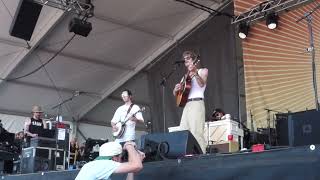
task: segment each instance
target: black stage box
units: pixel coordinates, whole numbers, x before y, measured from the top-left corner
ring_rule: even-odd
[[[161,149],[165,149],[163,154],[166,158],[177,158],[182,157],[189,154],[202,154],[202,151],[198,143],[192,134],[188,131],[175,131],[177,132],[163,133],[158,133],[143,135],[141,138],[141,143],[140,148],[151,153],[154,151]],[[152,153],[155,154],[157,153]]]
[[[277,121],[276,126],[278,139],[278,144],[282,146],[300,146],[314,144],[320,144],[320,112],[315,110],[306,111],[293,113],[283,114],[277,114]]]
[[[39,148],[32,147],[28,147],[30,148],[25,148],[22,150],[21,169],[21,173],[32,173],[42,171],[46,171],[55,170],[54,166],[55,160],[55,149],[53,148],[49,148],[37,147]],[[56,165],[56,169],[59,170],[64,170],[65,168],[66,151],[62,150],[63,149],[58,149],[57,154]]]

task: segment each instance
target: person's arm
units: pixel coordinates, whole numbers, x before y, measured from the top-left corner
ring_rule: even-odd
[[[191,78],[195,77],[197,82],[200,87],[202,87],[206,85],[207,81],[208,73],[208,69],[206,68],[204,68],[200,70],[199,73],[197,71],[193,72],[191,77],[193,77]]]
[[[34,137],[37,136],[37,135],[30,132],[29,131],[29,127],[31,123],[31,119],[27,119],[24,125],[24,130],[25,132],[24,133],[28,136]]]
[[[127,142],[124,146],[124,150],[127,150],[128,152],[128,162],[124,163],[121,163],[113,173],[129,173],[136,172],[140,171],[143,167],[142,163],[142,159],[140,154],[135,148],[135,146],[133,142]]]
[[[43,124],[43,128],[46,129],[48,129],[47,124],[45,120],[42,120]]]
[[[134,106],[136,110],[134,111],[138,112],[138,113],[135,113],[137,114],[133,116],[130,120],[137,122],[139,122],[143,123],[144,122],[144,118],[143,117],[142,112],[139,112],[137,111],[141,111],[141,109],[136,105],[134,105]]]
[[[129,120],[137,122],[142,122],[143,124],[144,120],[143,118],[136,117],[138,116],[134,116]],[[139,113],[138,112],[138,114],[139,114]]]
[[[182,83],[183,82],[185,77],[183,77],[180,82],[180,83],[176,84],[173,90],[173,95],[176,96],[178,91],[180,91],[182,87],[181,83]]]
[[[115,132],[116,130],[116,126],[115,126],[120,120],[119,107],[115,112],[113,117],[111,121],[111,127],[112,127]]]
[[[181,84],[179,83],[177,84],[176,84],[173,90],[173,95],[176,96],[178,91],[181,90]]]
[[[128,173],[127,176],[126,180],[134,180],[134,173]]]

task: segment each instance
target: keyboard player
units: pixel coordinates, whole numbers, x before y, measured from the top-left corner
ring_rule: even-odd
[[[24,128],[27,141],[28,142],[30,142],[30,139],[34,137],[38,137],[39,135],[44,134],[44,129],[47,129],[47,126],[45,122],[41,117],[43,113],[43,112],[40,106],[33,106],[32,111],[32,117],[27,119],[25,123],[25,124]]]

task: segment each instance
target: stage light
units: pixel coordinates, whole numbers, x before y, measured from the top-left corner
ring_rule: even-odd
[[[269,29],[273,29],[277,28],[278,22],[278,18],[279,18],[277,14],[275,13],[271,13],[267,15],[266,20],[266,24]]]
[[[244,23],[240,23],[239,25],[239,29],[238,34],[241,39],[245,39],[247,37],[249,30],[249,26],[245,21]]]
[[[69,26],[69,32],[74,32],[74,33],[82,36],[87,37],[92,29],[92,25],[91,23],[78,18],[74,18],[70,21]]]

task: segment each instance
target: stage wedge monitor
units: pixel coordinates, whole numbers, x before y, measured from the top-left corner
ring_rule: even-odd
[[[176,158],[182,157],[189,154],[202,154],[202,151],[198,143],[194,137],[189,131],[185,130],[186,131],[179,131],[167,133],[158,133],[143,135],[141,138],[141,145],[140,149],[145,149],[145,150],[149,149],[149,151],[155,150],[159,150],[163,152],[163,156],[167,158],[175,159]],[[164,149],[162,150],[159,149]]]
[[[10,27],[9,34],[12,36],[23,39],[29,41],[31,38],[34,30],[41,11],[42,9],[42,5],[36,3],[31,0],[20,0],[13,19],[12,23]]]

